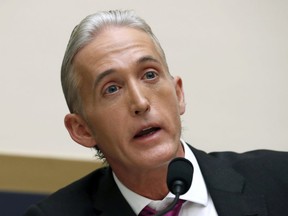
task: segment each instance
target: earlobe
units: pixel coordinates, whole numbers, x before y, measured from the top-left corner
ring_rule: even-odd
[[[92,147],[96,146],[96,142],[93,135],[90,130],[87,124],[80,115],[76,114],[67,114],[65,117],[64,121],[66,128],[68,131],[72,139],[79,144],[86,147]]]
[[[185,101],[183,85],[182,83],[182,79],[179,77],[174,77],[175,86],[176,94],[178,99],[179,107],[179,111],[180,115],[183,115],[185,113],[186,105]]]

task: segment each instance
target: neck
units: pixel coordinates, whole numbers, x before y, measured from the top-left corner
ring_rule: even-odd
[[[168,162],[164,163],[156,168],[152,168],[144,170],[139,168],[135,170],[128,169],[124,171],[117,172],[118,170],[114,170],[112,166],[112,168],[116,175],[119,180],[128,188],[138,194],[147,198],[154,200],[162,200],[168,194],[169,190],[166,182],[168,166],[170,160]],[[175,157],[184,157],[184,151],[182,145],[178,150],[178,151]]]
[[[140,195],[153,200],[160,200],[164,198],[168,193],[169,191],[166,184],[167,166],[163,167],[156,170],[150,171],[142,171],[141,174],[132,172],[130,169],[129,175],[122,176],[122,175],[116,172],[115,173],[117,177],[121,182],[123,184],[128,188],[134,192]]]

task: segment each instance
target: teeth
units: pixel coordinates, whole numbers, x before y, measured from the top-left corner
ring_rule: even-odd
[[[151,129],[153,127],[149,127],[149,128],[144,129],[141,131],[146,131]]]

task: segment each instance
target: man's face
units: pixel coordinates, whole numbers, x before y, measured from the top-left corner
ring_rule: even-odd
[[[181,126],[180,116],[185,110],[181,79],[177,77],[171,78],[162,59],[150,37],[145,33],[131,28],[123,27],[111,27],[104,30],[89,44],[82,49],[76,56],[73,66],[80,75],[80,93],[83,103],[85,118],[96,145],[100,148],[108,162],[114,170],[138,170],[167,164],[174,157],[179,155]]]

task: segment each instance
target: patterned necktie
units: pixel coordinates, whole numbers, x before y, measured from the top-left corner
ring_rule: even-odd
[[[175,206],[174,209],[166,213],[165,216],[178,216],[179,213],[182,205],[185,201],[183,200],[179,200]],[[151,208],[148,205],[140,212],[139,216],[151,216],[156,214],[156,211],[155,210]]]

